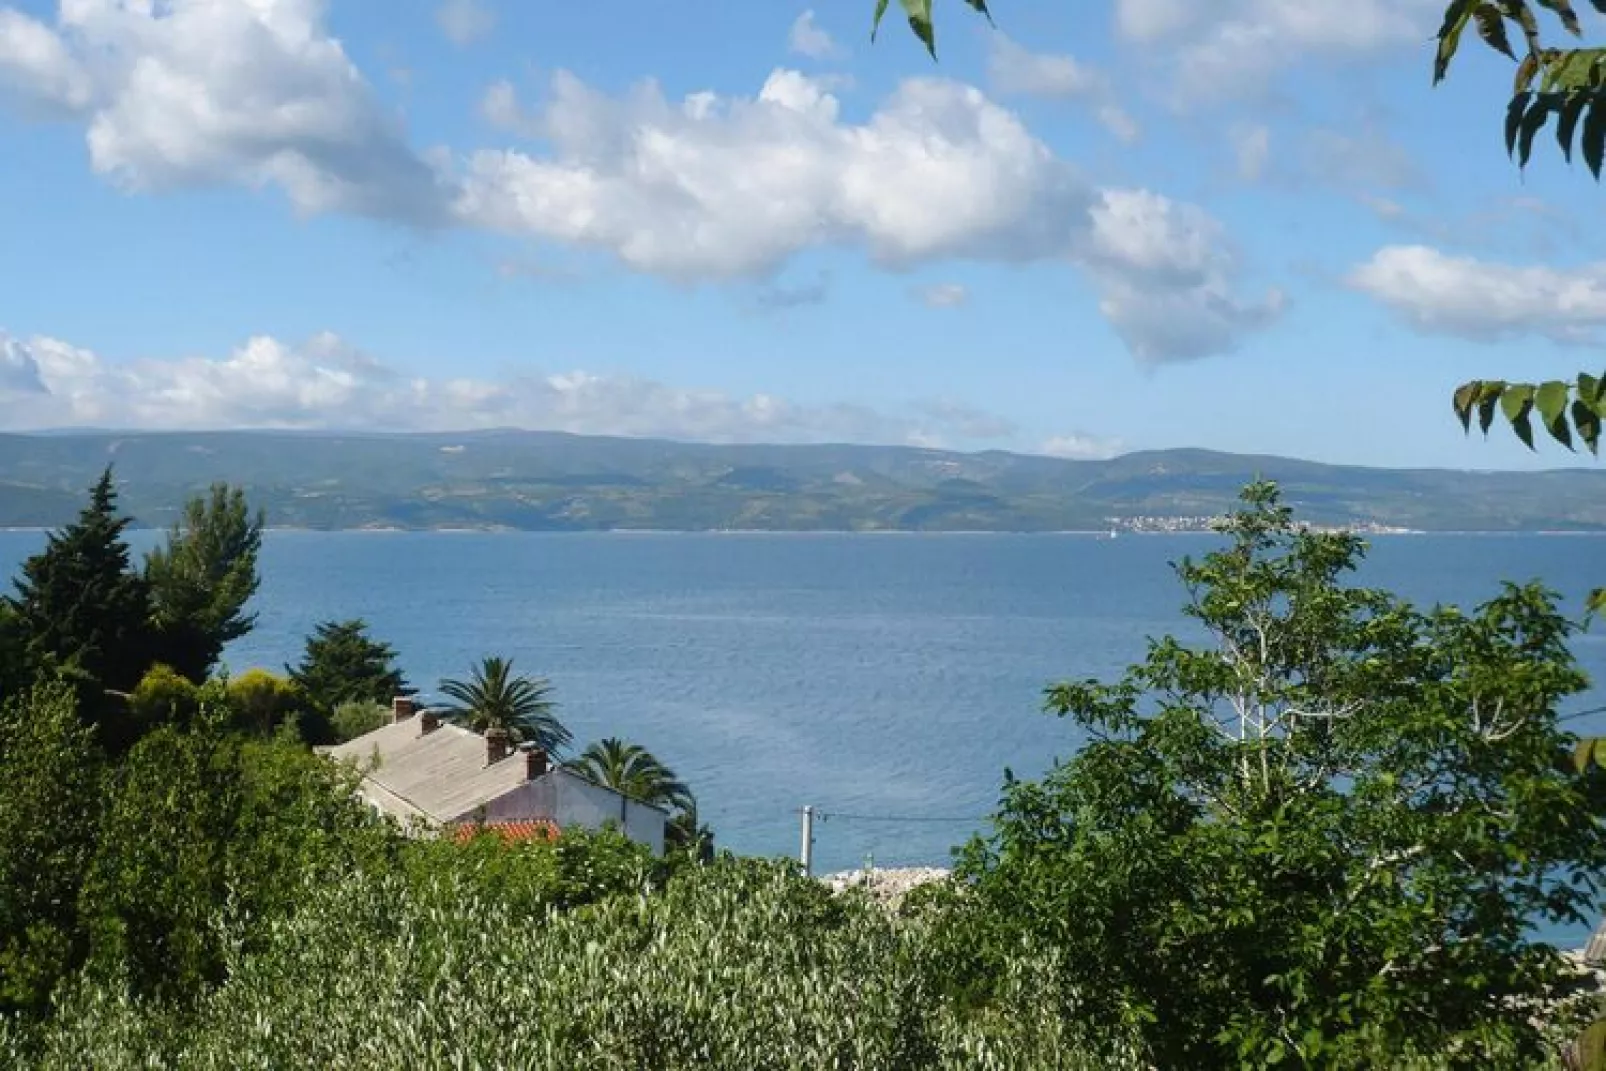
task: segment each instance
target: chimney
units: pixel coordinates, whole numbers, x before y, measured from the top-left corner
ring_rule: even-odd
[[[420,735],[426,735],[439,728],[440,722],[439,714],[433,710],[425,709],[420,714]]]
[[[537,747],[525,752],[527,767],[527,780],[533,781],[545,775],[550,769],[549,756],[545,750]]]
[[[399,723],[412,717],[415,712],[415,705],[413,699],[407,696],[395,696],[392,701],[393,723]]]
[[[500,728],[493,728],[486,731],[485,736],[487,751],[487,765],[495,764],[509,755],[512,749],[508,730]]]

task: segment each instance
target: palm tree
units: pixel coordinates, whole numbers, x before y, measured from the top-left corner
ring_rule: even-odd
[[[646,803],[672,810],[692,805],[692,795],[687,786],[676,778],[674,772],[641,746],[624,742],[617,738],[607,738],[589,745],[579,757],[567,764],[570,769],[599,784]]]
[[[555,704],[549,698],[551,687],[547,678],[513,675],[511,659],[488,657],[475,667],[470,681],[448,679],[440,681],[440,691],[456,702],[442,711],[446,717],[476,732],[505,731],[513,742],[531,744],[555,755],[573,741],[570,732],[553,713]]]
[[[665,828],[665,840],[668,845],[692,850],[701,861],[710,861],[713,855],[713,836],[708,827],[698,824],[696,800],[689,788],[677,778],[673,771],[643,747],[614,738],[607,738],[589,745],[579,757],[567,764],[568,768],[593,781],[630,797],[668,810],[673,815]]]

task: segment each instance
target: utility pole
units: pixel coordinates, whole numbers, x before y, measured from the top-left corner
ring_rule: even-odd
[[[814,807],[806,804],[802,809],[802,835],[800,860],[806,877],[812,876],[812,855]]]

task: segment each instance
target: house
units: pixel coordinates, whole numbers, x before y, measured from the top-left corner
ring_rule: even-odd
[[[419,710],[411,698],[398,696],[392,703],[392,722],[343,744],[323,750],[326,755],[356,767],[363,775],[358,791],[373,808],[408,825],[441,832],[483,824],[495,830],[505,826],[520,840],[531,830],[600,829],[611,823],[632,839],[661,854],[668,815],[664,810],[597,784],[561,766],[552,766],[545,751],[515,749],[504,732],[492,731],[483,736],[442,720],[434,711]]]

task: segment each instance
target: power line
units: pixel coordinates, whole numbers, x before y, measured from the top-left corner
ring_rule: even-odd
[[[972,824],[986,821],[991,815],[951,816],[868,814],[822,811],[815,811],[815,817],[822,820],[835,819],[839,820],[896,823],[965,823]]]

